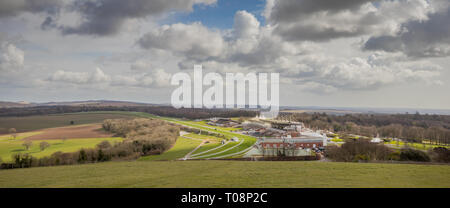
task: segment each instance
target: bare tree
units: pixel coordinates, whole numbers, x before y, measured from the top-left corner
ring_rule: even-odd
[[[49,147],[51,145],[49,143],[44,141],[45,142],[41,142],[40,145],[40,147],[41,151],[42,151]]]
[[[17,134],[17,130],[14,128],[10,128],[9,130],[9,134],[11,134],[14,140],[15,138],[16,140]]]
[[[25,150],[30,150],[28,149],[32,146],[32,142],[29,140],[25,141],[22,145],[23,146],[27,149]]]

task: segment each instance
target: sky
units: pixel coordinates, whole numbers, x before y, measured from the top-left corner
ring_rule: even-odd
[[[280,74],[280,104],[292,106],[412,108],[450,109],[450,1],[444,0],[242,0],[41,0],[1,0],[0,5],[0,100],[37,102],[91,100],[122,100],[153,103],[169,103],[171,93],[177,86],[170,85],[171,75],[177,72],[189,72],[197,64],[203,65],[204,72],[217,72],[223,74],[229,72],[263,72]]]

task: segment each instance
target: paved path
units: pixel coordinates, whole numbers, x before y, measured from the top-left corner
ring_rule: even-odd
[[[186,160],[190,158],[191,154],[201,147],[205,142],[204,140],[203,142],[198,145],[197,147],[187,154],[185,156],[183,159],[184,160]]]
[[[210,149],[209,150],[198,153],[192,155],[190,156],[194,156],[194,157],[198,155],[206,153],[220,148],[224,146],[229,142],[227,140],[225,143],[217,147]]]
[[[227,155],[220,156],[212,158],[210,159],[217,159],[229,157],[245,153],[248,151],[250,151],[253,147],[254,149],[254,145],[253,145],[248,148],[238,152],[229,154]]]

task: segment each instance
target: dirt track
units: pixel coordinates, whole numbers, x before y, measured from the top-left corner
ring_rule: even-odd
[[[66,127],[52,128],[40,130],[39,131],[43,132],[43,133],[25,138],[24,140],[53,140],[67,138],[67,139],[76,138],[97,138],[112,137],[113,134],[103,131],[100,124],[92,124],[90,125],[83,125]]]

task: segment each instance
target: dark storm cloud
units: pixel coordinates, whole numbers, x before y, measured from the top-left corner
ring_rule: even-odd
[[[276,2],[271,12],[271,19],[278,22],[285,22],[298,21],[298,18],[307,15],[317,12],[324,11],[331,12],[335,12],[345,10],[353,10],[357,9],[362,5],[368,2],[374,2],[377,0],[281,0]]]
[[[44,12],[52,15],[58,13],[62,5],[62,4],[61,0],[1,0],[0,3],[0,17],[8,17],[17,15],[23,12],[31,12],[33,13]]]
[[[120,31],[121,27],[127,19],[136,18],[143,18],[149,16],[160,15],[172,11],[191,11],[194,3],[212,3],[215,1],[209,0],[202,1],[190,0],[126,0],[99,0],[89,1],[81,0],[75,2],[69,6],[69,9],[80,14],[82,16],[83,20],[80,25],[73,27],[68,27],[64,26],[58,27],[62,30],[63,34],[74,34],[97,35],[102,36],[115,34]]]
[[[399,51],[402,49],[403,45],[401,38],[393,36],[382,36],[378,37],[373,37],[368,40],[365,44],[364,49],[369,50],[383,50],[389,52],[394,52]]]
[[[364,34],[363,28],[357,28],[350,30],[343,31],[338,29],[334,27],[322,27],[315,25],[303,25],[300,24],[296,25],[291,25],[287,26],[283,25],[278,25],[277,30],[274,32],[282,36],[285,40],[290,41],[307,40],[311,40],[319,42],[323,41],[327,41],[334,38],[341,37],[352,37],[358,35]]]
[[[402,32],[397,36],[383,36],[370,38],[364,45],[364,49],[369,50],[381,50],[391,52],[400,51],[412,57],[435,57],[450,56],[450,8],[446,11],[441,13],[437,13],[429,15],[429,19],[426,21],[411,21],[402,25]]]

